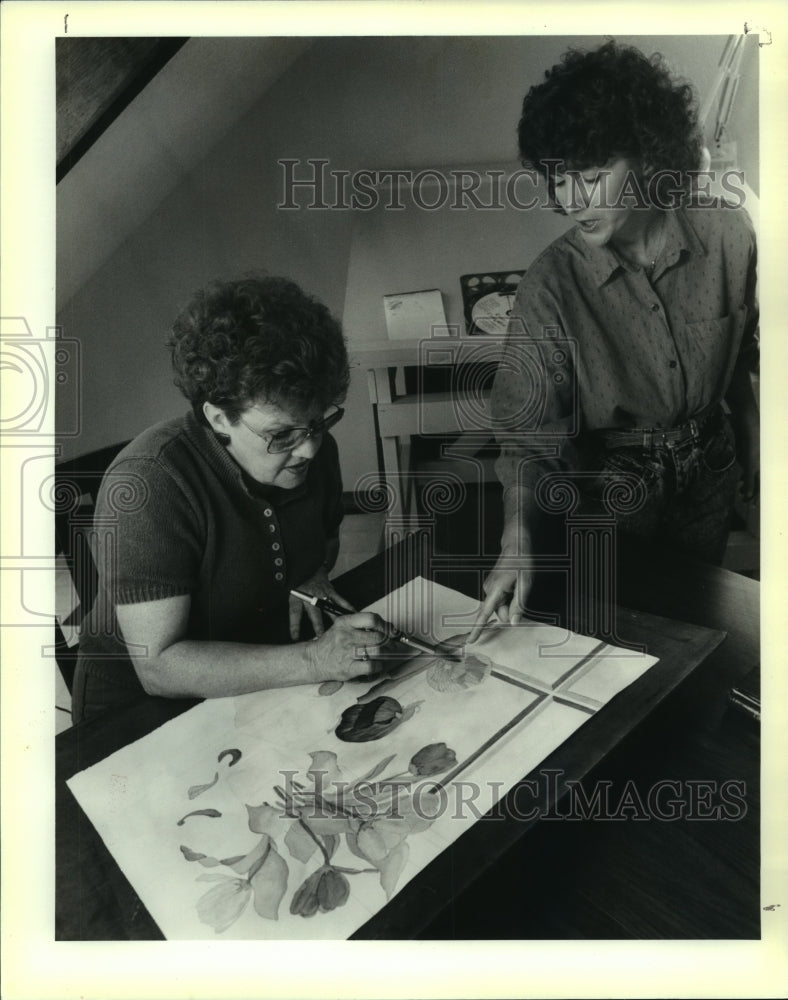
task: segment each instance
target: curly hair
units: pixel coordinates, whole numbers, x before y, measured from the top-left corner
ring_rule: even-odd
[[[316,404],[325,408],[344,399],[349,383],[348,355],[340,326],[322,303],[304,293],[298,285],[286,278],[265,276],[216,283],[197,293],[175,322],[166,344],[171,350],[176,385],[189,400],[198,419],[204,422],[202,407],[206,401],[222,409],[234,425],[243,411],[256,401],[302,407]]]
[[[605,165],[613,157],[627,157],[639,164],[639,179],[647,184],[651,178],[666,171],[673,174],[680,189],[688,190],[693,182],[690,172],[700,169],[703,143],[697,120],[696,98],[690,84],[673,79],[660,54],[648,58],[637,49],[610,41],[590,52],[569,50],[559,63],[545,73],[545,82],[530,88],[524,100],[517,133],[522,164],[541,171],[551,181],[549,162],[563,161],[563,169],[582,170]]]

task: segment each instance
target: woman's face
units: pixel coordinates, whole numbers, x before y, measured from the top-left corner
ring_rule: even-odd
[[[601,247],[611,243],[628,243],[644,228],[649,212],[643,205],[634,162],[627,158],[612,158],[605,166],[556,173],[554,181],[554,199],[578,227],[586,243],[592,247]]]
[[[268,402],[259,402],[242,413],[242,419],[236,424],[231,424],[222,410],[206,402],[204,412],[214,430],[231,438],[227,450],[237,463],[256,482],[285,489],[292,489],[302,484],[306,478],[310,464],[320,447],[323,434],[308,437],[295,447],[286,451],[275,453],[268,452],[269,436],[297,427],[305,427],[324,416],[324,410],[319,406],[300,409],[279,406]]]

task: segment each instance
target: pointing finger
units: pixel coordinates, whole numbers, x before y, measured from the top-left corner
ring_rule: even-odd
[[[513,595],[509,611],[511,624],[516,625],[521,623],[525,617],[526,603],[530,587],[531,577],[530,573],[524,572],[518,572],[517,577],[514,595]]]
[[[485,598],[475,619],[474,624],[467,640],[468,645],[474,643],[479,637],[485,625],[486,625],[495,609],[495,604],[498,599],[497,594],[493,592]]]

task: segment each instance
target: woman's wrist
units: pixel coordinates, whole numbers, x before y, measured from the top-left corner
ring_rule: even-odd
[[[319,661],[318,638],[313,639],[299,644],[301,647],[301,654],[304,665],[305,683],[320,683],[322,680]]]

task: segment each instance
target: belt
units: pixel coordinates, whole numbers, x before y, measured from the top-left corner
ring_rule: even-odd
[[[630,447],[645,450],[677,450],[693,444],[699,444],[719,426],[722,410],[718,407],[702,416],[691,419],[686,423],[669,429],[653,428],[625,428],[599,432],[598,437],[606,448]]]

